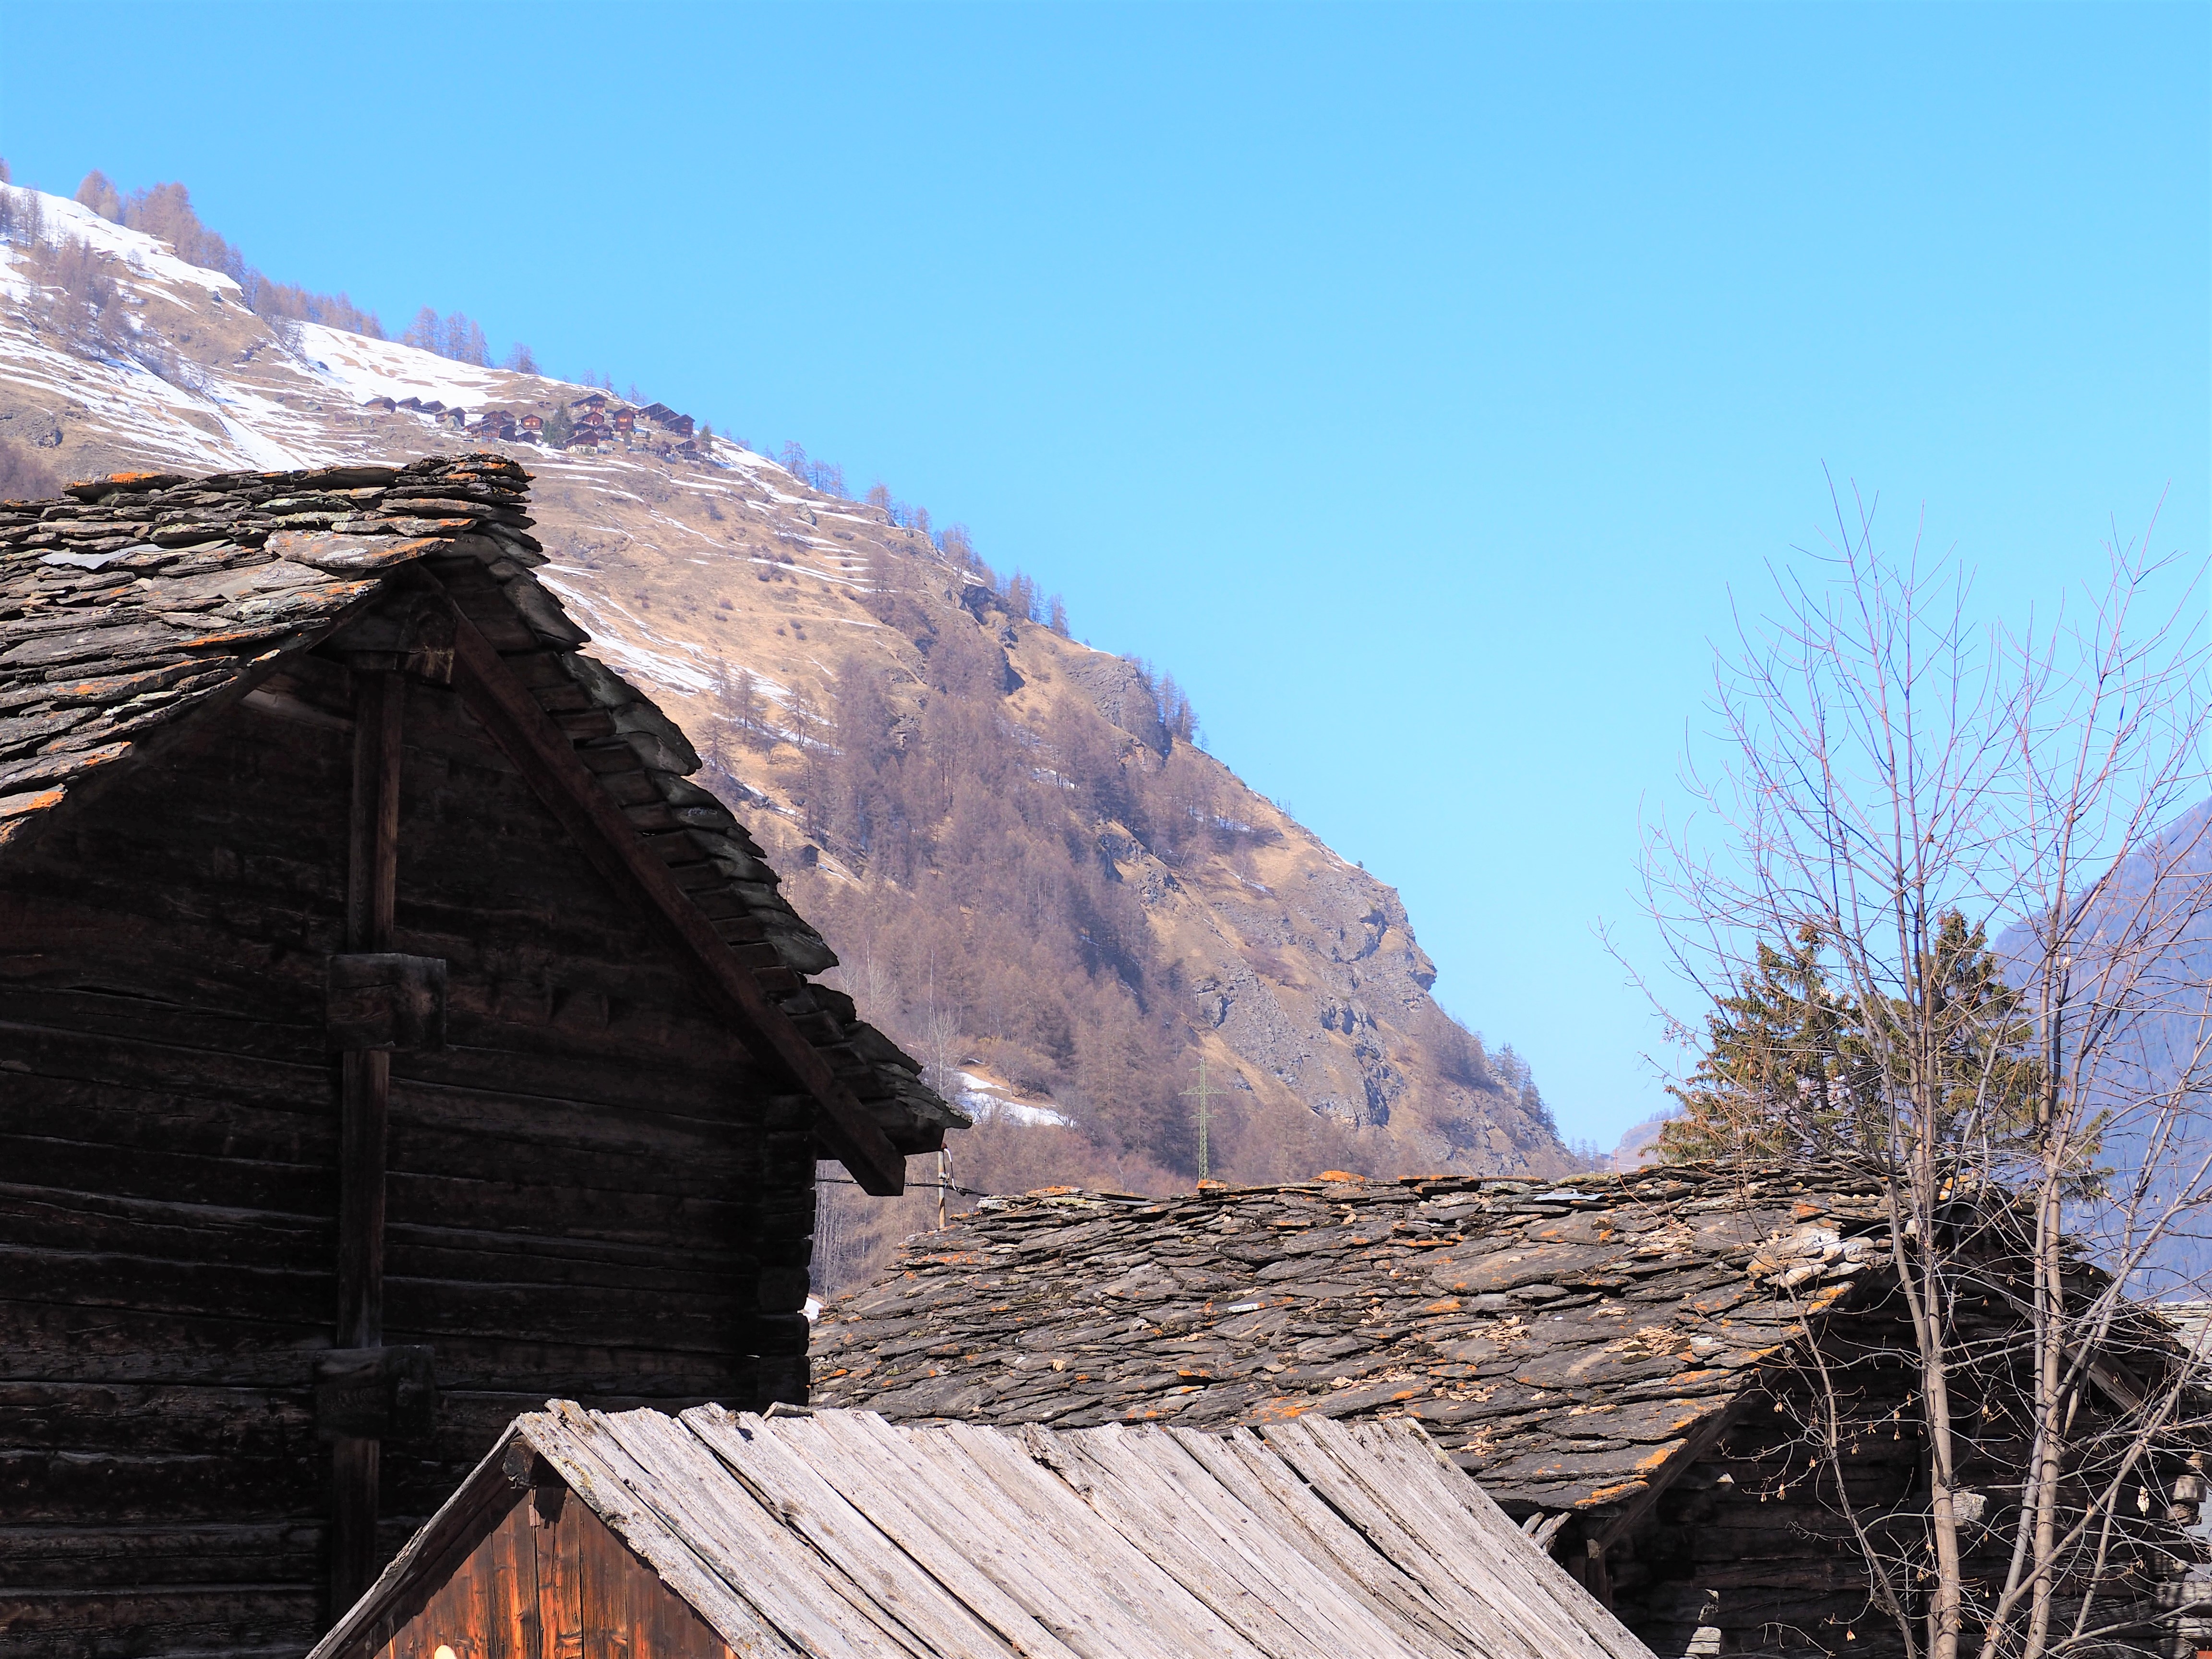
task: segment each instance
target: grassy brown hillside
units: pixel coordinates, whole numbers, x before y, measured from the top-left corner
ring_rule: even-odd
[[[1310,1176],[1322,1170],[1559,1172],[1572,1165],[1520,1063],[1455,1025],[1428,995],[1433,974],[1394,890],[1337,856],[1191,740],[1188,708],[1135,665],[1055,632],[1023,582],[999,580],[954,537],[933,542],[913,512],[852,501],[724,440],[704,463],[621,445],[596,455],[491,441],[425,415],[363,409],[374,394],[553,416],[584,389],[253,313],[222,279],[137,249],[120,227],[79,224],[49,199],[43,251],[13,244],[0,313],[0,440],[22,465],[72,477],[138,466],[212,469],[495,447],[530,467],[548,571],[605,660],[647,689],[695,738],[707,782],[744,814],[840,957],[846,988],[980,1115],[952,1154],[959,1183],[996,1191],[1073,1181],[1138,1191],[1187,1186],[1197,1173],[1194,1090],[1206,1068],[1212,1176],[1247,1182]],[[51,250],[76,224],[94,277]]]

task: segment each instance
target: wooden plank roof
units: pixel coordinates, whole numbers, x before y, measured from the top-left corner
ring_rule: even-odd
[[[598,860],[643,896],[802,1085],[823,1103],[825,1138],[873,1190],[896,1190],[901,1153],[933,1149],[963,1118],[921,1083],[919,1065],[859,1017],[848,997],[808,980],[836,958],[782,897],[760,848],[720,800],[687,780],[701,763],[678,727],[614,671],[580,652],[588,638],[532,572],[546,562],[525,512],[529,474],[502,456],[477,454],[407,464],[201,477],[137,472],[71,484],[59,501],[0,502],[0,860],[70,812],[96,810],[100,787],[242,698],[285,702],[285,663],[346,630],[348,645],[441,653],[473,693],[472,707]],[[369,638],[402,599],[435,614],[420,639]]]
[[[1753,1171],[1670,1167],[1557,1183],[1468,1178],[1342,1180],[1238,1190],[1216,1187],[1164,1201],[1062,1190],[986,1201],[944,1232],[915,1236],[876,1282],[826,1308],[813,1341],[816,1401],[876,1410],[891,1418],[1076,1425],[1156,1421],[1202,1428],[1318,1418],[1418,1420],[1509,1510],[1555,1514],[1634,1505],[1694,1459],[1757,1387],[1761,1370],[1887,1255],[1879,1197],[1864,1178],[1818,1167]]]
[[[1440,1455],[1417,1425],[1303,1420],[1225,1434],[1120,1426],[1070,1432],[952,1425],[901,1427],[866,1412],[759,1416],[704,1406],[674,1418],[647,1411],[604,1413],[560,1401],[517,1419],[503,1443],[315,1650],[313,1659],[376,1653],[524,1487],[558,1479],[740,1654],[1130,1659],[1483,1656],[1483,1659],[1649,1659],[1649,1651]]]

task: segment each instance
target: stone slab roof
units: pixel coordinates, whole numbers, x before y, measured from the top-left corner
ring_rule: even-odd
[[[836,962],[825,943],[785,902],[760,848],[719,799],[686,780],[701,763],[678,727],[611,669],[580,652],[588,638],[532,573],[546,562],[525,512],[529,474],[499,455],[478,454],[407,464],[198,477],[138,472],[75,483],[56,501],[0,503],[0,860],[68,810],[95,810],[98,787],[240,698],[283,698],[284,663],[347,629],[349,647],[371,647],[413,571],[443,573],[441,590],[508,665],[529,671],[531,695],[696,908],[900,1151],[930,1149],[964,1118],[921,1083],[919,1065],[859,1017],[848,997],[806,978]],[[393,638],[395,653],[420,647]]]
[[[1547,1184],[1467,1177],[1369,1182],[1354,1177],[1155,1200],[1063,1190],[990,1200],[944,1232],[917,1235],[878,1281],[825,1309],[814,1340],[814,1400],[901,1418],[1049,1424],[1165,1423],[1204,1429],[1308,1416],[1415,1419],[1509,1510],[1559,1513],[1629,1502],[1674,1473],[1757,1385],[1761,1368],[1887,1258],[1880,1203],[1871,1184],[1819,1167],[1752,1174],[1675,1167]]]

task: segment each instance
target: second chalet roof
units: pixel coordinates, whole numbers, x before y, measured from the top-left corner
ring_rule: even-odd
[[[71,484],[60,501],[0,502],[0,858],[70,811],[94,809],[100,786],[240,698],[284,699],[283,664],[337,635],[390,627],[387,605],[412,584],[447,616],[442,639],[470,629],[537,706],[526,711],[617,808],[628,830],[672,873],[683,897],[837,1079],[898,1152],[933,1148],[945,1127],[966,1121],[921,1082],[919,1065],[859,1017],[849,998],[808,979],[836,958],[783,898],[761,848],[720,799],[687,779],[700,760],[677,726],[611,669],[579,651],[588,639],[532,572],[546,562],[525,514],[528,474],[502,456],[478,454],[409,463],[200,477],[138,472]]]
[[[1887,1256],[1880,1197],[1865,1180],[1820,1167],[1756,1171],[1665,1167],[1557,1184],[1460,1177],[1368,1182],[1353,1177],[1153,1200],[1065,1190],[988,1200],[945,1232],[917,1235],[877,1282],[825,1309],[813,1346],[816,1400],[895,1417],[1078,1425],[1145,1421],[1208,1428],[1316,1416],[1419,1419],[1509,1510],[1557,1513],[1623,1504],[1672,1477],[1725,1415],[1758,1390],[1760,1370]]]
[[[951,1425],[902,1428],[866,1412],[761,1417],[702,1406],[675,1419],[647,1410],[608,1413],[558,1402],[518,1419],[502,1443],[315,1650],[310,1659],[360,1659],[436,1640],[409,1623],[465,1553],[530,1490],[565,1487],[737,1654],[915,1659],[1179,1659],[1193,1654],[1219,1659],[1650,1659],[1649,1650],[1474,1486],[1451,1470],[1416,1425],[1301,1422],[1230,1434],[1113,1427],[1073,1433]]]

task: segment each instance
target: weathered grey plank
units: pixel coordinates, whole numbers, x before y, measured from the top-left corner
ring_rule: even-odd
[[[1032,1453],[1056,1454],[1063,1474],[1082,1490],[1094,1510],[1171,1577],[1199,1598],[1262,1651],[1327,1659],[1343,1653],[1448,1655],[1443,1644],[1418,1641],[1415,1632],[1368,1605],[1355,1586],[1326,1577],[1205,1468],[1189,1457],[1163,1429],[1110,1427],[1055,1436],[1032,1434]]]
[[[1070,1550],[1065,1533],[1041,1529],[1025,1516],[1022,1525],[1008,1525],[1006,1516],[1022,1515],[1019,1507],[976,1478],[954,1450],[866,1417],[841,1415],[829,1425],[856,1462],[878,1459],[888,1474],[941,1508],[941,1534],[969,1540],[972,1559],[1000,1590],[1083,1659],[1123,1651],[1146,1658],[1176,1650],[1158,1640],[1118,1591],[1123,1582],[1097,1585],[1079,1549]]]
[[[811,1448],[817,1435],[838,1461],[836,1480],[847,1492],[865,1492],[870,1510],[896,1530],[902,1545],[931,1564],[951,1559],[977,1573],[1013,1612],[1046,1630],[1071,1652],[1085,1656],[1110,1651],[1114,1633],[1124,1624],[1124,1607],[1068,1587],[1066,1559],[1054,1550],[1033,1548],[1030,1536],[997,1520],[1006,1506],[939,1465],[928,1443],[892,1429],[871,1413],[829,1413],[789,1425],[796,1444]]]
[[[1240,1492],[1248,1504],[1307,1559],[1318,1574],[1333,1574],[1439,1643],[1446,1653],[1463,1651],[1466,1634],[1423,1583],[1402,1565],[1382,1554],[1364,1535],[1354,1530],[1256,1436],[1248,1431],[1223,1436],[1177,1429],[1170,1431],[1194,1459],[1204,1464],[1224,1485]]]
[[[1035,1462],[1011,1435],[958,1423],[884,1432],[912,1434],[933,1455],[930,1468],[971,1491],[987,1512],[1008,1517],[1027,1547],[1048,1559],[1073,1588],[1104,1598],[1127,1627],[1145,1636],[1146,1644],[1121,1651],[1244,1656],[1259,1650],[1190,1592],[1164,1576],[1121,1534],[1099,1524],[1096,1514],[1067,1484]]]
[[[993,1528],[980,1533],[958,1513],[931,1504],[929,1491],[917,1485],[906,1468],[888,1459],[872,1440],[841,1437],[830,1425],[847,1414],[833,1413],[824,1419],[778,1419],[777,1438],[790,1448],[794,1457],[814,1468],[836,1468],[836,1488],[896,1550],[921,1565],[994,1632],[1019,1650],[1047,1659],[1073,1659],[1074,1653],[1031,1607],[1002,1589],[1001,1577],[980,1565],[986,1557],[1002,1551],[1003,1540]]]
[[[1535,1552],[1533,1543],[1516,1532],[1516,1545],[1479,1531],[1458,1497],[1411,1460],[1382,1425],[1346,1425],[1340,1434],[1299,1418],[1262,1429],[1267,1443],[1395,1560],[1425,1563],[1424,1581],[1473,1634],[1499,1646],[1492,1651],[1522,1651],[1532,1659],[1556,1659],[1562,1645],[1595,1659],[1628,1659],[1646,1650],[1594,1597],[1547,1561],[1542,1583],[1514,1570]],[[1454,1563],[1486,1559],[1495,1565],[1478,1595]],[[1546,1632],[1540,1647],[1528,1639],[1534,1632]],[[1601,1641],[1595,1632],[1601,1629],[1615,1640]],[[1423,1445],[1419,1455],[1432,1461],[1433,1454]]]
[[[788,1623],[771,1617],[758,1607],[759,1583],[748,1587],[755,1595],[740,1595],[693,1548],[672,1521],[641,1496],[636,1487],[652,1484],[598,1425],[606,1420],[558,1401],[555,1410],[520,1419],[530,1443],[611,1528],[739,1651],[771,1655],[799,1654],[812,1659],[845,1659],[870,1652],[830,1620],[808,1616],[802,1603]],[[780,1529],[764,1517],[751,1535],[764,1541],[781,1538]],[[761,1563],[763,1577],[773,1564]]]
[[[758,1418],[744,1419],[713,1407],[684,1413],[684,1426],[712,1450],[738,1483],[846,1579],[849,1594],[866,1597],[931,1654],[1042,1655],[1066,1650],[1027,1618],[1011,1633],[983,1620],[935,1576],[952,1564],[937,1556],[918,1565],[846,1498],[828,1476],[785,1443],[785,1436]],[[1032,1631],[1042,1642],[1022,1639]],[[842,1465],[831,1468],[842,1479]]]
[[[684,1536],[714,1571],[790,1639],[813,1638],[830,1652],[926,1656],[930,1652],[867,1595],[823,1570],[823,1563],[803,1538],[793,1534],[780,1509],[764,1505],[731,1478],[726,1467],[680,1421],[653,1413],[594,1414],[621,1450],[654,1481],[641,1493],[672,1522],[682,1518]]]

